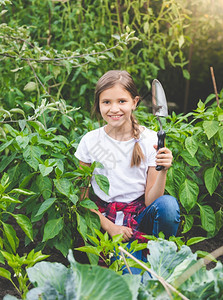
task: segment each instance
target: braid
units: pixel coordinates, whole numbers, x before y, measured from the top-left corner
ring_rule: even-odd
[[[133,150],[131,162],[131,167],[135,166],[139,166],[141,162],[141,161],[145,159],[144,155],[138,141],[140,137],[140,134],[139,125],[137,121],[133,115],[132,113],[131,115],[131,119],[133,132],[133,136],[136,140]]]

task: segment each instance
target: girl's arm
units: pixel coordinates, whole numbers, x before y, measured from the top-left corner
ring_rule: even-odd
[[[146,206],[147,206],[154,202],[156,199],[164,194],[166,179],[167,170],[171,167],[173,156],[172,158],[172,153],[168,148],[164,147],[164,148],[159,149],[156,156],[156,161],[157,165],[161,165],[165,168],[160,171],[156,171],[155,167],[149,167],[147,175],[147,180],[145,192],[145,202]],[[157,146],[154,146],[155,149],[157,149]]]
[[[103,215],[100,212],[93,209],[90,210],[95,213],[99,216],[101,226],[111,237],[118,234],[122,234],[123,236],[123,241],[126,242],[132,237],[133,233],[132,229],[129,227],[117,225],[115,224]],[[83,188],[82,192],[81,190],[81,200],[83,200],[83,197],[88,198],[89,196],[89,188],[85,188],[86,189]],[[80,167],[81,165],[85,166],[89,166],[92,164],[88,163],[85,163],[81,161],[80,162]],[[86,193],[85,191],[87,189]]]

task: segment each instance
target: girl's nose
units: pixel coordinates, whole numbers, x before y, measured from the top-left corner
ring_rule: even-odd
[[[113,103],[110,108],[110,112],[114,113],[119,111],[119,105],[117,103]]]

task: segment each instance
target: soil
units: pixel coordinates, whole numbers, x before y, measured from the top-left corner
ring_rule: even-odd
[[[190,246],[193,252],[200,250],[205,251],[210,253],[215,250],[223,246],[223,228],[214,238],[208,239]],[[11,283],[11,282],[4,278],[0,276],[0,300],[2,300],[5,295],[9,294],[18,298],[18,299],[22,299],[19,294]],[[51,254],[47,261],[55,262],[59,262],[67,266],[68,262],[66,258],[58,251],[53,250],[48,248],[48,251],[44,250],[44,254]],[[187,235],[187,239],[197,236],[205,236],[205,232],[199,227],[194,227]],[[78,251],[74,252],[74,256],[77,261],[81,263],[87,263],[86,255]],[[38,245],[38,241],[35,241],[35,244],[27,247],[19,248],[17,252],[21,255],[25,253],[29,253],[32,249]],[[21,242],[24,237],[23,233],[17,226],[17,234]],[[214,262],[210,262],[207,266],[207,269],[213,268],[216,264]],[[11,268],[6,265],[0,264],[0,266],[11,271]],[[223,255],[216,258],[223,263]],[[13,222],[15,227],[17,224]],[[12,280],[16,280],[15,278]]]

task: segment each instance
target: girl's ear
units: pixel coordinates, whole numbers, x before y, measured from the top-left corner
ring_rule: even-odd
[[[140,100],[140,98],[141,97],[137,96],[133,99],[134,105],[133,106],[133,110],[135,110]]]

